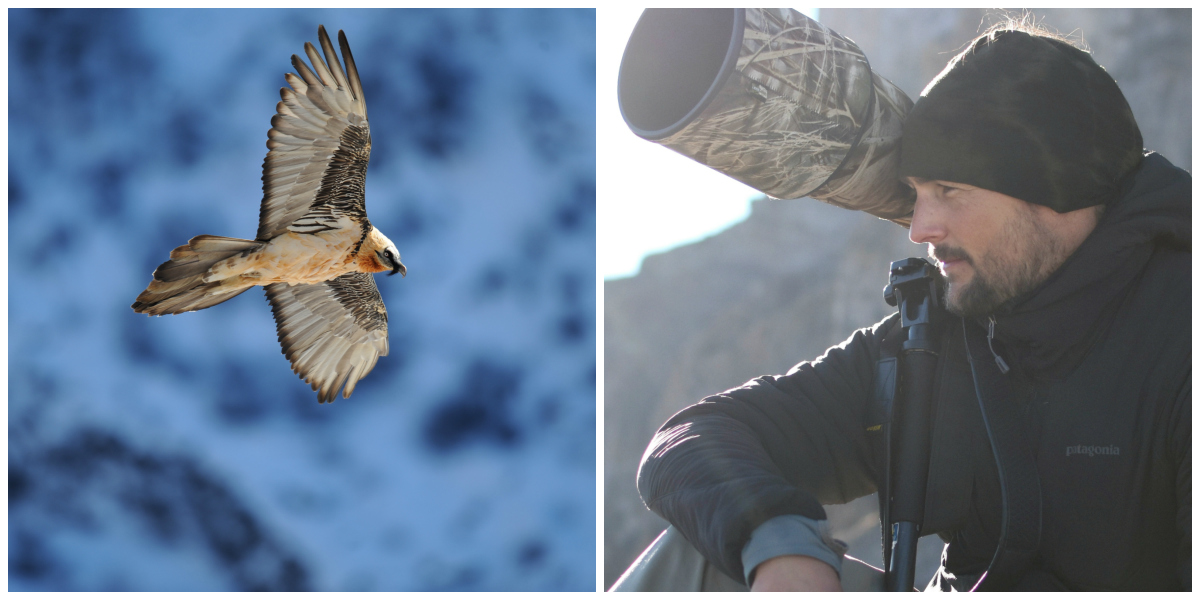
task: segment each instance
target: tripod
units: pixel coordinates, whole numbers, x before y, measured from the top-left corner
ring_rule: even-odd
[[[943,278],[933,265],[923,259],[911,258],[891,263],[889,284],[884,290],[885,302],[900,309],[901,325],[908,335],[899,355],[899,384],[888,426],[888,472],[885,484],[885,514],[881,515],[884,541],[885,583],[888,591],[913,591],[917,543],[923,523],[933,414],[933,382],[940,344],[934,328],[942,312]]]

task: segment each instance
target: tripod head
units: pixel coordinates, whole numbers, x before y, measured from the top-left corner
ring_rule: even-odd
[[[901,324],[908,332],[908,340],[905,344],[904,350],[917,349],[916,345],[910,346],[909,342],[930,339],[933,334],[930,329],[934,323],[938,311],[944,308],[944,279],[935,266],[921,258],[908,258],[890,263],[890,280],[883,292],[885,302],[900,309]]]

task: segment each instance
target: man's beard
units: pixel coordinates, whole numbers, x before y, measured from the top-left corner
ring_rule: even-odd
[[[1031,291],[1045,281],[1069,256],[1061,240],[1036,219],[1033,211],[1027,211],[1010,221],[993,241],[991,250],[980,257],[972,257],[960,248],[949,246],[934,247],[931,243],[929,250],[930,255],[941,261],[960,259],[972,267],[973,275],[967,283],[961,283],[948,279],[946,298],[947,309],[954,314],[965,317],[979,317],[990,315],[1006,301]]]

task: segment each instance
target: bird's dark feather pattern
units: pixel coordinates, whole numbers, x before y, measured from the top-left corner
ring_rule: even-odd
[[[367,331],[387,331],[387,312],[373,277],[362,273],[352,273],[327,282],[333,290],[335,298],[354,316],[355,322],[358,326]]]

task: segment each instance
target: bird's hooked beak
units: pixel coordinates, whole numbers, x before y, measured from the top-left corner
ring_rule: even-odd
[[[398,272],[404,277],[406,276],[406,268],[403,264],[398,261],[395,261],[393,270],[389,274],[390,277]]]

